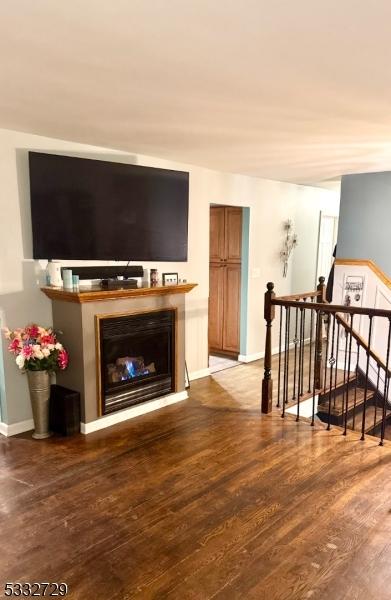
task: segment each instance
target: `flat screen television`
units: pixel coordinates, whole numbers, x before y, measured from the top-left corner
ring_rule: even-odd
[[[59,259],[161,261],[187,261],[189,173],[113,162],[49,154],[29,152],[31,209],[33,238],[33,257],[37,259]]]

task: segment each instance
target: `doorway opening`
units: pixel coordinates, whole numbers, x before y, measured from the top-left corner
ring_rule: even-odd
[[[318,253],[317,266],[317,271],[316,284],[320,276],[324,276],[327,279],[329,275],[333,261],[333,253],[337,242],[338,228],[338,217],[333,215],[329,215],[322,212],[320,213],[319,232]]]
[[[213,205],[210,208],[210,241],[209,274],[210,289],[209,296],[209,323],[208,328],[209,362],[210,373],[214,373],[240,364],[239,357],[246,354],[247,309],[249,209],[235,206]]]

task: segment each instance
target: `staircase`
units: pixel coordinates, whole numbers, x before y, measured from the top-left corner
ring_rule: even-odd
[[[359,372],[346,375],[343,370],[338,370],[338,382],[336,386],[328,386],[319,391],[318,400],[317,415],[323,422],[333,424],[345,429],[346,421],[346,429],[355,430],[362,425],[365,413],[364,434],[379,436],[383,417],[382,410],[383,398],[370,381],[366,392],[365,386],[365,376]],[[391,412],[386,406],[386,428],[391,418]]]
[[[264,317],[266,321],[265,372],[262,384],[262,412],[269,413],[273,408],[273,385],[277,387],[277,407],[285,418],[285,409],[295,401],[296,420],[300,419],[300,403],[312,397],[312,426],[316,416],[327,424],[328,430],[331,425],[340,427],[346,436],[348,429],[359,432],[363,441],[367,435],[379,437],[382,446],[385,439],[391,439],[391,399],[389,386],[391,378],[390,362],[391,356],[391,311],[329,304],[325,298],[324,278],[320,278],[317,290],[292,296],[276,297],[273,284],[269,283],[265,297]],[[372,338],[375,320],[377,327],[383,326],[387,336],[386,357],[379,356],[373,349]],[[275,318],[278,322],[279,339],[278,354],[278,372],[273,378],[271,355],[272,324]],[[355,328],[355,323],[365,323],[368,339],[364,339]]]

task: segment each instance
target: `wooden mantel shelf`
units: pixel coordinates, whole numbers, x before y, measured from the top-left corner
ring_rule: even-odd
[[[120,299],[137,298],[143,296],[157,296],[177,294],[184,294],[189,292],[199,284],[194,283],[181,283],[177,285],[161,286],[150,287],[152,286],[143,286],[135,288],[129,288],[110,290],[106,290],[99,287],[80,287],[79,291],[66,290],[59,287],[44,287],[40,289],[52,300],[77,303],[81,303]]]

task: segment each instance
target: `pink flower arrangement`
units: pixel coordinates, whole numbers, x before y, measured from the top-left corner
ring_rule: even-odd
[[[51,327],[46,329],[35,324],[31,324],[23,328],[19,328],[14,330],[4,329],[5,338],[9,341],[8,349],[15,357],[16,363],[20,370],[45,371],[53,372],[58,369],[63,370],[67,368],[69,360],[68,354],[61,343],[57,342],[57,336]]]

